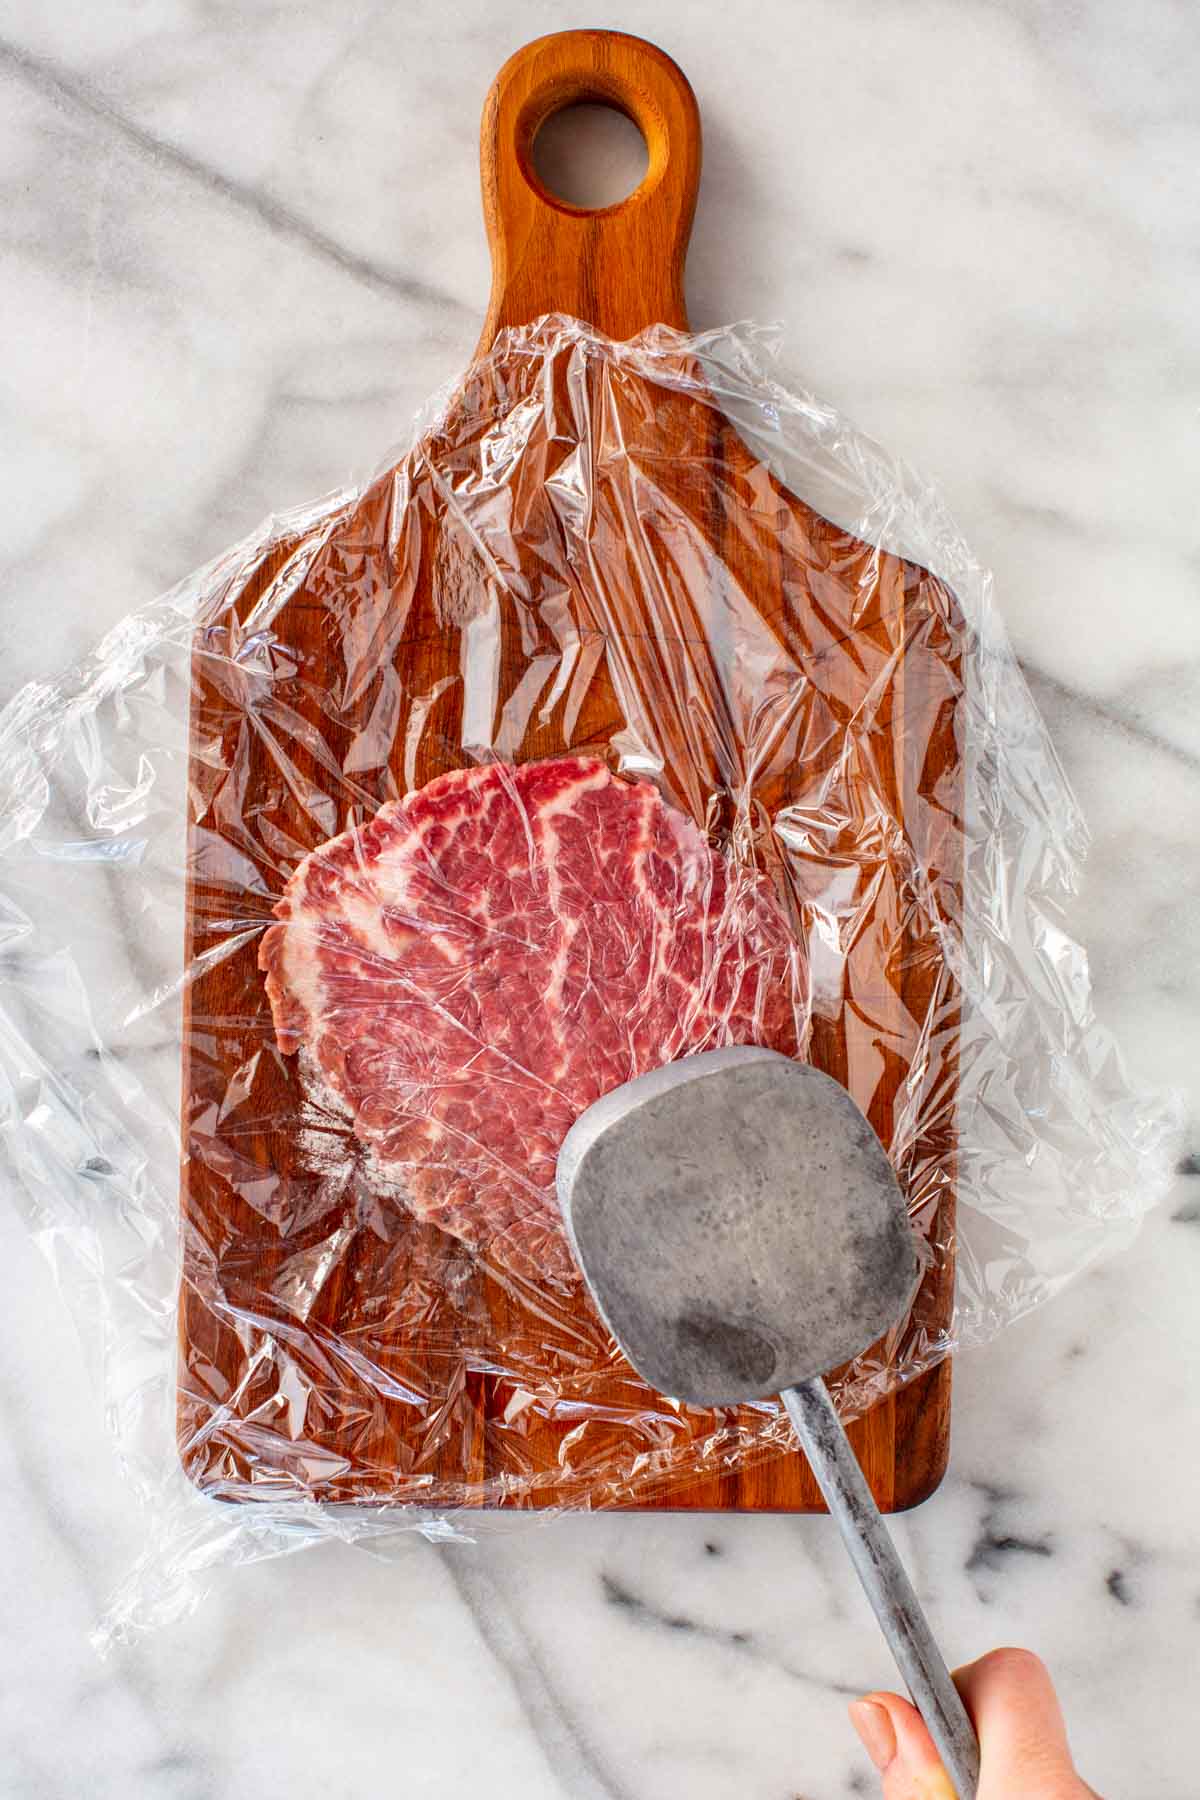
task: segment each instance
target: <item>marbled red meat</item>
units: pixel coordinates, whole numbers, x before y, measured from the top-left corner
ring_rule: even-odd
[[[333,1090],[391,1185],[398,1180],[413,1212],[520,1274],[563,1283],[576,1278],[554,1198],[555,1158],[572,1120],[593,1100],[625,1080],[693,1051],[754,1042],[795,1054],[801,1048],[805,1001],[801,955],[767,878],[713,851],[690,818],[663,800],[653,785],[617,779],[600,759],[573,756],[518,767],[496,764],[446,774],[309,854],[291,877],[260,952],[279,1048],[287,1055],[304,1048],[309,1076]]]

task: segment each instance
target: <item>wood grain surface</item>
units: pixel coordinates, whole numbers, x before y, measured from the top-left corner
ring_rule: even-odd
[[[916,1224],[936,1251],[903,1342],[937,1342],[951,1309],[957,997],[899,842],[917,833],[926,892],[955,912],[961,859],[960,668],[954,599],[929,572],[851,537],[783,489],[716,408],[682,385],[652,386],[623,368],[615,390],[624,451],[655,474],[633,527],[597,472],[587,543],[597,576],[592,586],[560,567],[589,675],[541,709],[520,704],[533,662],[562,654],[544,616],[520,597],[544,588],[560,525],[545,495],[575,446],[533,420],[529,462],[544,478],[515,490],[510,579],[499,589],[445,497],[446,469],[476,472],[482,437],[526,377],[502,351],[473,369],[422,449],[338,512],[276,544],[240,571],[197,631],[193,669],[184,1040],[179,1435],[183,1464],[200,1488],[218,1497],[436,1506],[600,1506],[819,1510],[821,1501],[806,1465],[747,1419],[667,1413],[608,1348],[585,1298],[549,1305],[397,1207],[376,1202],[341,1121],[322,1111],[275,1044],[256,950],[273,904],[300,857],[375,808],[465,761],[469,636],[484,592],[496,623],[491,749],[516,761],[611,746],[635,714],[658,734],[664,792],[732,850],[769,868],[800,931],[812,915],[800,861],[785,855],[770,822],[825,788],[861,780],[881,823],[869,927],[844,946],[843,989],[815,1009],[811,1056],[855,1092],[896,1159]],[[484,110],[481,172],[494,279],[480,353],[505,329],[558,311],[623,341],[656,321],[686,329],[682,272],[700,172],[699,112],[687,80],[659,49],[611,32],[570,32],[526,46],[501,70]],[[564,105],[598,100],[622,108],[644,132],[650,161],[642,186],[618,206],[587,213],[544,193],[530,153],[540,123]],[[850,1433],[881,1508],[909,1507],[938,1485],[947,1457],[950,1375],[945,1361],[858,1419]],[[805,703],[768,731],[759,697],[731,682],[716,616],[738,620],[774,667],[801,672]],[[642,548],[657,519],[688,520],[690,555],[651,575]],[[545,359],[546,411],[577,404],[566,352]],[[920,1129],[893,1139],[918,1077],[924,1084]],[[866,713],[869,771],[844,752]],[[720,571],[720,594],[688,571]]]

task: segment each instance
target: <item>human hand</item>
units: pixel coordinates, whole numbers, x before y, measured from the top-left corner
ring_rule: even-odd
[[[981,1774],[977,1800],[1101,1800],[1076,1774],[1057,1697],[1045,1665],[1030,1651],[1000,1648],[956,1672],[954,1677],[980,1740]],[[882,1800],[954,1800],[954,1792],[920,1715],[910,1702],[893,1693],[874,1693],[850,1706],[851,1721],[882,1777]]]

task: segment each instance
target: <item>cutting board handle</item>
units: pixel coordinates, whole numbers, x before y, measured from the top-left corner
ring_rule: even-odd
[[[482,121],[481,160],[484,214],[492,257],[492,293],[478,353],[487,352],[500,330],[555,311],[582,318],[616,339],[626,339],[656,321],[687,330],[683,270],[699,182],[701,147],[699,112],[691,86],[674,62],[654,44],[611,30],[576,30],[543,37],[520,49],[501,69],[488,96]],[[648,150],[648,169],[640,185],[621,202],[599,209],[579,208],[547,192],[534,171],[531,154],[538,130],[553,113],[580,103],[606,104],[626,114],[640,129]]]

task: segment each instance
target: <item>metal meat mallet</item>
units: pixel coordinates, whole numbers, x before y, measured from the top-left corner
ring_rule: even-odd
[[[700,1406],[731,1405],[779,1394],[910,1692],[962,1800],[975,1800],[979,1749],[970,1722],[821,1378],[823,1373],[860,1353],[902,1318],[915,1292],[921,1267],[899,1186],[875,1131],[845,1090],[823,1072],[766,1049],[734,1048],[690,1056],[623,1085],[589,1106],[572,1127],[557,1158],[557,1192],[573,1249],[602,1317],[635,1370],[657,1390]]]

